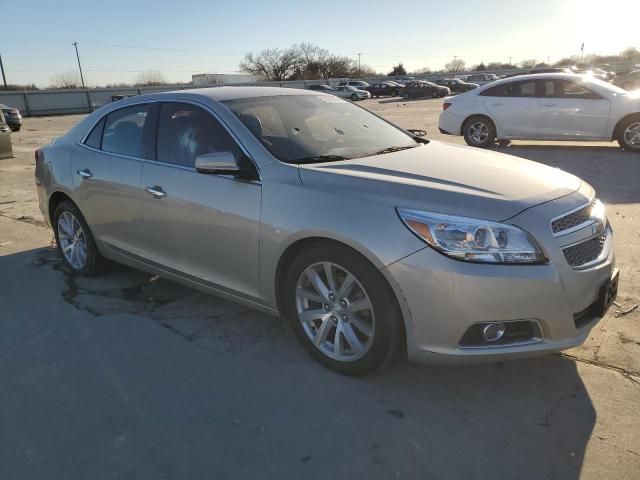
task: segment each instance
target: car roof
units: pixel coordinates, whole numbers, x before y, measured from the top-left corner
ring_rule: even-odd
[[[223,86],[221,87],[212,87],[195,89],[179,90],[154,94],[156,98],[166,95],[185,94],[203,96],[222,102],[232,100],[247,98],[275,96],[302,95],[318,95],[307,90],[294,88],[272,87],[228,86]]]

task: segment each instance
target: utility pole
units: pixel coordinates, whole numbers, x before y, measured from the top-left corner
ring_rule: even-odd
[[[550,65],[550,56],[548,56],[547,59],[547,65]]]
[[[75,48],[78,63],[81,79],[82,87],[83,89],[86,88],[85,85],[81,64],[78,51],[78,46],[77,48],[78,43],[77,41],[72,44]]]
[[[512,66],[512,58],[514,57],[510,56],[509,57],[509,66]]]
[[[4,89],[6,90],[8,89],[5,74],[2,59],[1,54],[0,56],[0,72],[1,70],[4,85]]]
[[[358,77],[362,76],[361,75],[361,53],[358,53]]]
[[[581,46],[581,63],[583,62],[584,46],[584,41]]]

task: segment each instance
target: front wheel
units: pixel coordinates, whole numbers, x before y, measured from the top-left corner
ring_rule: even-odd
[[[342,374],[357,376],[373,373],[393,359],[401,342],[401,316],[394,293],[378,270],[364,258],[347,248],[337,245],[324,245],[318,244],[305,250],[294,259],[285,276],[283,287],[283,312],[303,346],[312,357],[325,366]]]
[[[618,139],[619,144],[624,150],[636,152],[640,152],[640,115],[634,115],[625,121],[620,127]]]
[[[353,93],[355,94],[352,94],[350,98],[351,98],[352,101],[357,101],[358,99],[358,98],[357,94]]]
[[[496,136],[496,130],[492,121],[485,117],[473,117],[464,122],[463,128],[463,135],[466,143],[470,146],[482,148],[486,148],[492,144]]]

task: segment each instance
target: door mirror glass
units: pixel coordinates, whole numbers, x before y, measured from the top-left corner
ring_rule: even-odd
[[[211,174],[215,173],[222,174],[236,174],[240,173],[240,167],[234,155],[230,152],[222,151],[224,152],[215,152],[199,155],[195,160],[195,167],[198,172]]]

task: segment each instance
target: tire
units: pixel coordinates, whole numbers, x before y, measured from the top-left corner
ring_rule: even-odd
[[[633,114],[619,125],[617,141],[623,150],[635,152],[640,152],[640,114]]]
[[[352,102],[353,100],[354,102],[358,100],[358,98],[357,94],[353,93],[355,94],[352,94],[350,98],[351,98]]]
[[[494,142],[496,135],[496,130],[492,121],[486,117],[476,116],[466,120],[463,125],[462,130],[465,141],[467,145],[482,148],[487,148]]]
[[[79,209],[71,201],[63,201],[56,207],[53,217],[53,227],[58,251],[68,269],[79,275],[86,276],[92,276],[99,272],[104,263],[104,261],[97,248],[89,227]],[[73,231],[68,228],[70,225],[76,233],[78,226],[81,230],[81,235],[75,235],[78,241],[74,242],[70,235]],[[70,242],[76,245],[65,253],[65,249],[69,247]],[[82,240],[84,243],[84,249],[82,248]],[[75,255],[70,252],[77,252]],[[82,254],[84,250],[84,257]]]
[[[436,98],[440,97],[440,93],[437,91],[433,91],[432,94],[432,98]]]
[[[390,96],[393,97],[394,97],[398,96],[398,92],[397,90],[393,90],[390,92]]]
[[[404,92],[402,97],[406,100],[410,98],[410,94],[408,92]]]
[[[281,298],[282,310],[299,340],[310,356],[326,367],[342,374],[353,376],[362,376],[378,371],[393,360],[400,348],[402,335],[402,317],[395,295],[381,273],[366,259],[349,248],[338,245],[318,243],[305,249],[289,265],[284,278]],[[355,282],[349,282],[352,288],[340,299],[340,292],[346,278],[355,278]],[[325,287],[317,289],[311,281],[311,277]],[[330,271],[334,284],[332,289],[326,271]],[[362,309],[352,310],[356,301]],[[315,338],[322,342],[316,347]],[[319,293],[324,288],[329,288],[323,294]],[[309,317],[306,322],[300,317]],[[316,314],[304,314],[311,311]]]
[[[21,128],[22,127],[19,126],[15,127],[10,127],[11,131],[15,133],[15,132],[19,132]]]

